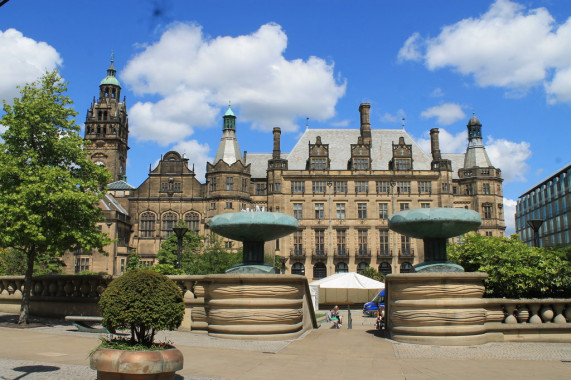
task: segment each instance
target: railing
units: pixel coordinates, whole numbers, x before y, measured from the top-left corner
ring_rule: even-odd
[[[566,324],[571,322],[571,299],[484,299],[487,314],[486,318],[486,322],[499,322],[510,325],[524,325],[559,324]]]
[[[399,249],[398,252],[398,257],[401,258],[414,258],[414,249],[410,248],[408,249],[403,250]]]
[[[290,257],[293,258],[305,258],[306,254],[306,252],[305,248],[291,248],[290,251]]]
[[[378,249],[377,252],[377,257],[380,258],[392,258],[393,254],[392,255],[392,250],[384,250]]]
[[[368,248],[361,247],[356,249],[355,256],[358,258],[366,258],[370,259],[371,257],[371,250],[372,249]]]
[[[328,255],[327,256],[327,251],[324,249],[318,248],[314,248],[312,251],[312,258],[317,259],[326,259]]]
[[[335,248],[334,251],[334,257],[337,258],[348,258],[349,256],[349,252],[347,248]]]

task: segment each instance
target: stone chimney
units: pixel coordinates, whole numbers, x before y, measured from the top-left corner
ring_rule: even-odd
[[[360,133],[364,144],[371,145],[371,137],[370,114],[370,103],[361,103],[359,107],[360,117]]]
[[[275,127],[274,129],[273,127],[273,159],[280,159],[281,157],[280,139],[281,135],[281,130],[279,127]]]
[[[435,160],[440,160],[441,156],[439,146],[439,132],[438,128],[432,128],[430,131],[431,149],[431,153],[434,161]]]

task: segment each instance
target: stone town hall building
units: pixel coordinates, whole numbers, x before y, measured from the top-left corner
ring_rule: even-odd
[[[288,272],[319,278],[338,272],[355,271],[371,266],[385,273],[408,272],[413,265],[423,261],[423,243],[388,230],[387,217],[393,213],[411,208],[452,207],[472,209],[480,213],[483,221],[478,233],[502,237],[505,231],[501,171],[491,164],[482,141],[481,124],[475,116],[468,121],[468,146],[464,154],[447,154],[440,151],[438,128],[430,131],[431,153],[424,152],[404,129],[372,129],[369,116],[370,104],[360,104],[360,127],[352,129],[307,129],[289,153],[281,152],[279,127],[273,130],[273,150],[268,153],[241,153],[237,137],[236,118],[230,107],[223,117],[222,135],[214,161],[206,163],[206,183],[200,183],[185,157],[173,151],[164,154],[155,168],[151,168],[147,178],[137,189],[124,181],[128,147],[129,126],[125,101],[120,99],[121,87],[112,62],[105,78],[101,81],[99,95],[88,110],[85,125],[85,138],[90,141],[88,148],[93,161],[108,168],[114,179],[100,205],[107,220],[99,227],[118,240],[107,248],[108,256],[93,252],[69,252],[64,257],[69,272],[86,270],[119,274],[123,272],[129,251],[135,248],[146,265],[153,264],[162,241],[168,237],[179,220],[183,220],[189,228],[201,235],[209,233],[209,222],[213,216],[258,206],[292,215],[299,220],[299,229],[291,235],[266,244],[266,251],[287,258]],[[239,243],[226,241],[227,248],[237,249]]]

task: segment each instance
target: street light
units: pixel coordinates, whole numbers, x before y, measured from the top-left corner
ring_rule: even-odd
[[[182,244],[184,235],[187,233],[188,229],[187,227],[173,227],[172,229],[173,231],[176,235],[178,239],[177,259],[177,263],[176,267],[179,269],[182,269],[181,255],[182,253]]]
[[[328,181],[327,183],[329,196],[328,194],[329,221],[329,255],[331,255],[330,263],[329,268],[329,275],[333,275],[333,271],[331,262],[333,261],[332,240],[332,228],[331,215],[332,211],[331,206],[331,193],[332,181]]]
[[[539,219],[532,219],[527,221],[528,225],[531,227],[534,232],[533,241],[534,241],[534,245],[535,247],[539,247],[539,229],[543,223],[543,220]]]

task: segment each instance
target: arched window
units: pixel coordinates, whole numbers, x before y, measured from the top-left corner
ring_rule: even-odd
[[[379,272],[385,275],[393,273],[392,272],[392,268],[389,262],[382,262],[379,266]]]
[[[319,262],[315,264],[313,268],[313,277],[314,279],[318,279],[323,278],[327,276],[327,272],[325,264],[321,262]]]
[[[190,212],[185,215],[185,221],[189,230],[191,230],[195,232],[195,234],[198,234],[199,228],[200,215],[198,213],[194,212]]]
[[[338,273],[348,273],[348,266],[346,263],[342,262],[341,262],[337,264],[335,268],[337,274]]]
[[[140,217],[139,230],[139,235],[143,238],[154,237],[155,233],[155,214],[151,212],[143,212]]]
[[[166,239],[166,238],[171,237],[170,236],[173,232],[172,228],[176,226],[178,219],[177,215],[173,212],[165,212],[167,213],[163,214],[162,221],[162,237]]]
[[[401,264],[400,271],[402,273],[413,273],[414,271],[414,270],[409,262],[404,262]]]
[[[298,262],[297,262],[293,264],[291,271],[292,274],[303,275],[305,275],[305,268],[303,264]]]
[[[365,262],[360,262],[357,267],[357,273],[361,273],[362,271],[368,267],[369,267],[369,264]]]

